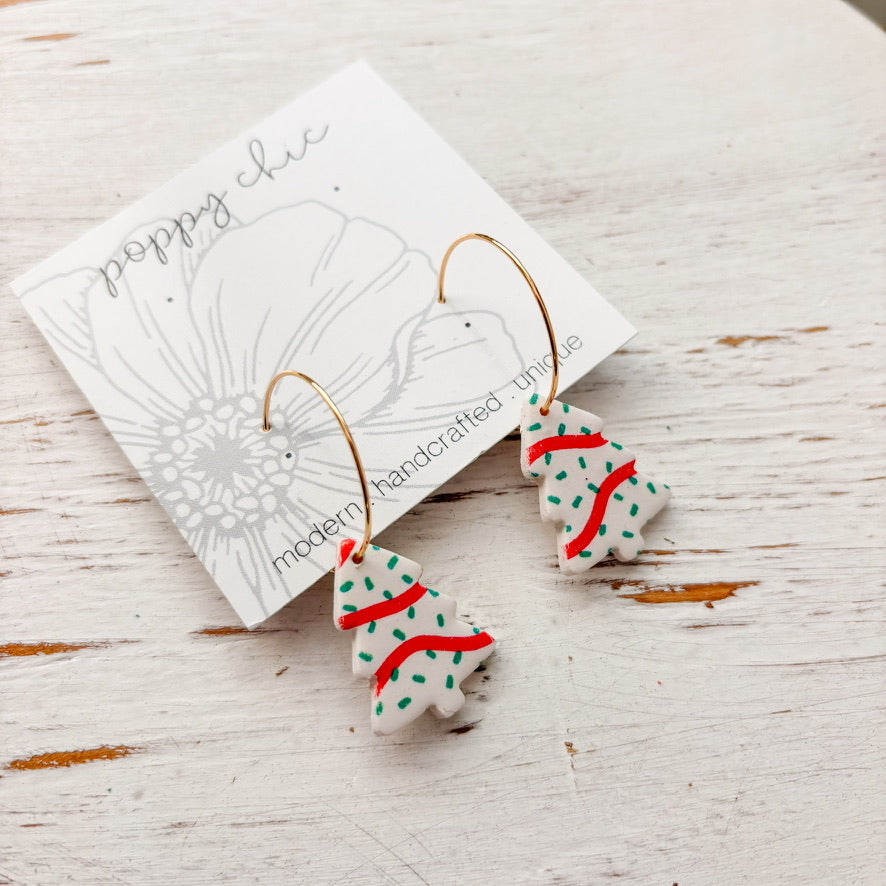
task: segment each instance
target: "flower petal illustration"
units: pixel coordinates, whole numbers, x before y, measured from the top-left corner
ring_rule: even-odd
[[[501,317],[489,311],[455,313],[434,304],[436,273],[425,253],[412,249],[392,230],[363,218],[351,219],[323,203],[307,202],[274,210],[246,223],[231,217],[223,229],[209,227],[147,260],[139,251],[163,221],[135,229],[115,253],[125,265],[105,267],[114,285],[93,267],[42,282],[41,286],[60,287],[61,311],[43,327],[151,489],[204,564],[218,581],[238,585],[238,609],[249,624],[278,609],[291,594],[278,555],[306,537],[333,501],[341,504],[337,522],[359,532],[363,518],[356,475],[336,421],[323,402],[302,384],[281,384],[275,393],[269,433],[261,430],[261,399],[272,376],[287,368],[318,375],[357,436],[442,426],[465,400],[484,400],[490,392],[453,387],[454,368],[489,359],[487,338],[510,341]],[[298,556],[320,576],[327,538]],[[512,376],[520,369],[515,346],[497,354]]]
[[[395,400],[366,420],[366,432],[390,434],[392,429],[433,430],[450,421],[455,410],[467,403],[481,404],[493,393],[481,382],[479,373],[473,386],[465,387],[463,382],[454,382],[456,367],[467,365],[484,365],[493,354],[501,368],[499,376],[510,379],[521,371],[522,363],[516,343],[510,335],[501,316],[488,311],[446,312],[427,318],[416,329],[410,340],[408,370]],[[491,342],[507,342],[505,348],[498,344],[498,350],[493,350]]]

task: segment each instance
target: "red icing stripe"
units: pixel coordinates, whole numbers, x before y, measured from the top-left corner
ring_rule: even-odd
[[[418,635],[403,642],[393,651],[388,656],[376,672],[377,681],[374,692],[377,697],[389,680],[393,670],[401,665],[411,655],[428,649],[444,652],[456,652],[475,651],[493,643],[494,639],[486,632],[459,637],[453,636]]]
[[[564,546],[566,557],[570,559],[578,554],[588,546],[596,536],[602,523],[609,498],[618,486],[636,473],[633,460],[623,465],[607,476],[605,480],[600,484],[599,491],[595,497],[591,513],[585,526],[578,535]]]
[[[339,544],[338,559],[338,566],[340,567],[345,561],[353,550],[357,543],[352,539],[345,539]]]
[[[341,629],[346,630],[352,629],[375,620],[381,619],[401,611],[412,605],[424,595],[427,588],[416,582],[404,592],[390,599],[386,599],[354,612],[348,612],[339,617],[338,621]]]
[[[595,448],[608,443],[599,433],[591,435],[586,434],[553,436],[545,438],[533,444],[526,449],[528,464],[531,464],[540,457],[549,452],[557,450]]]

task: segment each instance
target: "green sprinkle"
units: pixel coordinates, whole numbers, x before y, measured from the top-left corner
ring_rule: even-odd
[[[559,480],[563,480],[564,479],[568,476],[566,471],[561,471],[556,475],[555,479]]]
[[[373,655],[362,651],[358,653],[358,657],[363,660],[369,662],[373,660]]]
[[[401,629],[397,628],[393,630],[393,636],[402,641],[406,639],[405,633]]]
[[[583,426],[580,429],[582,434],[591,435],[592,431],[588,428]]]
[[[369,576],[364,578],[364,583],[368,591],[372,591],[374,588],[374,584]]]
[[[437,597],[439,596],[439,592],[429,588],[426,588],[427,592],[433,597]]]
[[[399,668],[393,668],[391,672],[390,679],[391,681],[396,682],[399,677]]]
[[[353,586],[353,581],[346,581],[341,585],[339,589],[341,593],[348,593]]]
[[[537,393],[533,393],[530,397],[528,402],[532,405],[534,405],[538,402],[539,396]]]
[[[387,564],[387,568],[393,570],[398,562],[399,558],[397,555],[393,555],[389,560]]]
[[[610,445],[617,450],[622,450],[623,446],[613,441],[610,441]]]
[[[636,516],[638,512],[639,509],[637,504],[633,503],[631,506],[630,511],[630,516]]]
[[[670,486],[667,484],[663,484],[664,488],[670,490]]]
[[[447,689],[452,689],[454,686],[454,680],[453,675],[449,674],[451,675],[447,675],[446,682],[445,684]]]
[[[536,431],[540,429],[542,427],[540,423],[537,422],[525,429],[529,432]]]
[[[548,453],[545,453],[543,458],[544,458],[545,465],[548,466],[551,464],[552,455],[550,452],[546,452]]]
[[[582,469],[586,469],[587,467],[585,460],[583,456],[579,456],[578,461],[579,464]]]
[[[557,505],[561,503],[561,499],[559,497],[553,496],[549,496],[548,495],[547,500],[553,504]]]
[[[656,490],[652,482],[647,482],[646,486],[649,491],[653,494],[655,494]]]
[[[425,683],[426,679],[423,675],[417,674],[412,675],[412,680],[417,683]]]
[[[599,528],[598,532],[600,536],[604,536],[606,533],[607,529],[606,524],[601,524]]]
[[[383,709],[383,703],[379,701],[376,705],[375,710],[376,715],[380,715],[382,713]]]
[[[435,660],[437,656],[435,651],[433,650],[427,649],[429,650],[425,650],[425,654],[430,658]]]
[[[572,530],[572,526],[569,524],[568,523],[565,527],[565,531],[566,533],[570,533]]]
[[[598,494],[600,490],[599,489],[596,485],[592,483],[588,483],[588,489],[592,492],[596,494]]]
[[[412,584],[414,581],[413,577],[405,574],[401,576],[402,581],[407,584]]]
[[[625,538],[630,538],[634,537],[634,533],[633,533],[626,530],[622,532],[622,536]]]
[[[393,594],[390,590],[386,590],[382,593],[385,598],[385,599],[389,600],[393,599]]]
[[[589,558],[593,556],[592,552],[584,550],[579,553],[579,557],[584,558]]]
[[[356,612],[358,607],[350,604],[345,604],[347,605],[343,605],[342,609],[347,612]]]
[[[413,606],[410,606],[407,612],[408,618],[413,619],[415,618],[415,610]]]
[[[623,496],[622,494],[618,493],[613,493],[613,498],[618,501],[622,501],[624,497]]]
[[[473,627],[472,630],[474,634],[478,634],[481,632],[479,627]]]
[[[580,505],[582,500],[582,496],[576,496],[572,502],[572,507],[577,509]]]
[[[629,482],[633,485],[637,485],[638,481],[636,477],[635,476],[631,476],[630,478],[629,476]]]
[[[563,436],[561,435],[565,435],[566,427],[565,423],[560,423],[558,427],[558,435]]]
[[[457,665],[461,662],[462,658],[462,651],[458,651],[454,653],[453,660],[453,664]]]
[[[607,473],[611,473],[613,468],[613,466],[611,462],[606,462],[606,465],[605,465]]]
[[[404,709],[409,706],[412,701],[411,697],[404,697],[398,702],[398,706],[400,709]]]
[[[367,632],[371,634],[372,632],[373,634],[376,629],[377,625],[376,621],[372,620],[368,625],[367,628]]]
[[[533,478],[538,478],[539,476],[539,474],[534,472],[530,472],[530,476]]]
[[[436,620],[439,627],[443,627],[445,622],[443,615],[439,612],[436,617]]]
[[[562,402],[561,406],[564,413],[568,413],[570,408],[568,404]]]

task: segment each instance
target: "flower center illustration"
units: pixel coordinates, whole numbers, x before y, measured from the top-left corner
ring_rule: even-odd
[[[160,445],[151,456],[148,478],[161,501],[187,529],[214,529],[228,536],[241,536],[246,529],[257,530],[284,504],[297,460],[285,435],[275,429],[267,433],[261,430],[260,402],[252,396],[233,396],[214,401],[205,398],[191,404],[178,420],[162,427],[158,436]]]

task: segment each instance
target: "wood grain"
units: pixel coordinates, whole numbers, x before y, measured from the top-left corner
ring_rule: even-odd
[[[0,318],[0,675],[0,884],[72,883],[533,884],[880,884],[884,881],[883,528],[884,124],[886,53],[879,29],[837,0],[710,2],[390,3],[373,0],[184,4],[155,0],[138,5],[0,2],[0,285],[355,58],[364,56],[548,240],[640,328],[641,334],[567,393],[569,401],[606,417],[608,433],[635,449],[641,467],[674,488],[673,502],[644,532],[649,548],[633,565],[608,560],[581,578],[559,575],[551,530],[537,522],[537,493],[518,473],[519,441],[512,434],[378,538],[380,543],[422,562],[427,580],[459,600],[459,614],[488,628],[500,643],[484,670],[472,676],[461,714],[380,740],[369,733],[367,685],[351,679],[349,639],[333,629],[328,576],[253,633],[245,631],[6,287]]]

